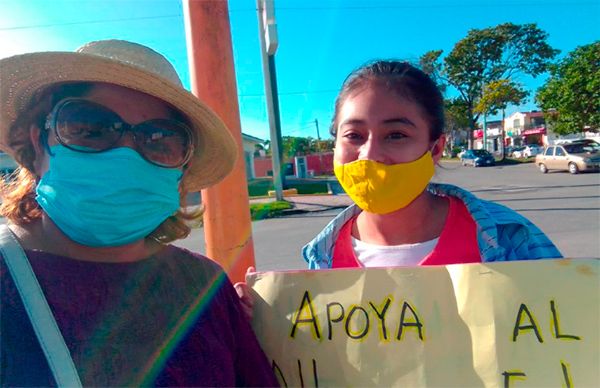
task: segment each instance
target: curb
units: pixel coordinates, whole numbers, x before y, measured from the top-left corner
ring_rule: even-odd
[[[341,209],[348,207],[344,205],[326,206],[316,207],[320,205],[315,205],[314,208],[309,209],[307,208],[295,208],[283,210],[275,217],[282,217],[290,215],[302,214],[309,213],[317,213],[326,211],[330,210]]]

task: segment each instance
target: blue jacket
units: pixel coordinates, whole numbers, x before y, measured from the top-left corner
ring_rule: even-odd
[[[561,253],[541,230],[523,216],[505,206],[488,201],[479,199],[471,193],[453,185],[430,183],[428,189],[432,194],[456,197],[463,202],[473,218],[477,226],[477,239],[482,262],[541,259],[546,258],[562,258]],[[332,267],[333,249],[339,233],[344,224],[362,211],[358,206],[352,205],[344,210],[331,221],[313,240],[303,247],[302,252],[304,258],[308,263],[310,269],[324,269]]]

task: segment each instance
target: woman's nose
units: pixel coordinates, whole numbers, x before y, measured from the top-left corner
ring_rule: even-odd
[[[117,144],[120,147],[127,147],[136,150],[136,145],[134,132],[130,130],[126,130],[123,134],[119,140]]]
[[[371,138],[369,138],[360,148],[358,160],[370,160],[382,163],[386,162],[385,161],[385,157],[382,146],[378,141]]]

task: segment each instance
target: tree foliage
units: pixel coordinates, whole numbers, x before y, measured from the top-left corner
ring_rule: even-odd
[[[316,148],[317,152],[332,152],[334,148],[335,144],[335,140],[333,139],[328,139],[322,140],[324,139],[320,140],[315,140]]]
[[[445,108],[445,118],[447,130],[451,131],[460,130],[469,127],[470,123],[468,114],[467,107],[463,100],[458,98],[448,99],[444,100]]]
[[[296,156],[309,155],[307,154],[322,152],[332,152],[334,145],[334,140],[332,139],[318,140],[311,137],[282,136],[282,152],[284,160],[288,160],[292,159]],[[271,156],[270,140],[266,140],[261,144],[255,146],[255,157],[262,150],[264,150],[266,156]]]
[[[445,109],[445,118],[446,126],[445,130],[447,141],[446,145],[448,153],[452,155],[452,149],[456,144],[456,140],[458,137],[458,133],[469,126],[469,119],[466,106],[462,100],[458,99],[447,99],[444,101]]]
[[[263,143],[256,146],[255,147],[255,156],[257,156],[256,153],[256,151],[262,150],[265,152],[265,156],[271,156],[271,144],[270,140],[266,139],[268,140],[264,140]]]
[[[333,148],[333,140],[318,140],[311,137],[305,137],[283,136],[282,139],[283,154],[285,159],[290,159],[296,156],[308,155],[312,153],[325,152],[331,151]]]
[[[507,79],[502,79],[491,82],[484,86],[482,95],[474,109],[474,112],[480,114],[497,114],[500,110],[502,113],[502,122],[504,122],[505,110],[509,104],[518,105],[522,103],[527,97],[529,93],[526,91],[517,83]],[[502,142],[502,160],[505,160],[504,142]],[[504,139],[504,125],[501,125],[501,138]]]
[[[581,132],[587,127],[600,130],[600,40],[593,43],[578,47],[556,65],[550,68],[550,76],[546,83],[538,90],[536,97],[537,102],[545,113],[546,121],[552,126],[552,130],[559,134],[565,134]]]
[[[282,136],[282,143],[283,155],[285,159],[289,159],[298,156],[308,154],[311,150],[312,138],[308,138],[291,136]]]
[[[474,108],[474,112],[480,114],[497,114],[499,110],[503,112],[509,105],[520,105],[527,97],[530,94],[522,88],[522,86],[508,79],[500,79],[502,80],[493,81],[483,87],[483,94]]]
[[[420,59],[421,67],[433,77],[444,90],[448,85],[458,92],[458,99],[463,102],[468,114],[469,126],[472,130],[476,129],[476,123],[480,114],[474,110],[484,93],[484,87],[496,81],[503,80],[510,80],[518,73],[528,74],[534,77],[546,71],[547,67],[558,52],[547,43],[548,35],[534,24],[517,25],[512,23],[505,23],[490,28],[470,30],[466,37],[457,42],[451,51],[442,61],[441,57],[443,52],[439,50],[426,52]]]

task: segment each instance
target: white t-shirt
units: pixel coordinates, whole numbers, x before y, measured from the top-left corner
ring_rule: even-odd
[[[352,237],[351,239],[353,248],[358,261],[365,267],[379,267],[402,266],[417,266],[428,254],[432,252],[437,243],[439,238],[420,243],[389,246],[385,246],[366,243]]]

